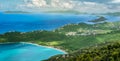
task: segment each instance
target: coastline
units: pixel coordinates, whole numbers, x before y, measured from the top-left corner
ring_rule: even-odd
[[[4,44],[15,43],[20,43],[31,44],[37,46],[39,46],[52,49],[57,50],[64,53],[64,54],[68,54],[66,51],[56,48],[48,46],[45,46],[33,43],[27,42],[2,42],[4,43],[0,43],[0,44]]]
[[[22,43],[31,44],[37,46],[41,46],[46,48],[50,48],[53,49],[58,50],[65,53],[66,54],[68,53],[63,50],[56,48],[48,46],[45,46],[33,43],[27,42],[19,42]]]

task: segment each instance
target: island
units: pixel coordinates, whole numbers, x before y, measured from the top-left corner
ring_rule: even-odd
[[[106,57],[108,57],[109,60],[114,60],[114,61],[118,60],[119,61],[120,55],[119,57],[120,49],[120,21],[114,22],[107,22],[104,17],[101,17],[91,22],[102,21],[104,20],[104,22],[100,23],[89,24],[85,23],[71,24],[66,25],[59,28],[51,31],[41,30],[29,32],[18,32],[18,31],[3,33],[5,34],[0,34],[0,43],[13,42],[26,42],[38,44],[40,45],[53,47],[59,49],[60,49],[67,52],[69,54],[62,55],[58,55],[51,58],[46,61],[51,61],[55,60],[62,61],[66,60],[71,61],[69,60],[73,61],[74,59],[79,61],[81,58],[81,61],[90,61],[94,60],[99,61],[102,59],[104,60],[102,61],[106,61]],[[94,46],[93,48],[89,46]],[[110,54],[109,56],[108,54],[109,52]],[[93,58],[91,57],[92,55],[93,57]],[[105,52],[106,54],[104,54]],[[99,52],[101,53],[98,53]]]
[[[23,13],[21,14],[27,13],[27,14],[31,12],[21,11],[5,11],[3,12],[7,14],[16,13],[20,13],[18,14]]]

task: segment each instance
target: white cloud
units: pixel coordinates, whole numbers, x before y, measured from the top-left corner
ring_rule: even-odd
[[[99,12],[97,13],[102,12],[109,12],[120,11],[120,5],[117,4],[120,3],[120,0],[109,0],[111,1],[106,0],[104,1],[108,1],[106,3],[102,2],[101,4],[100,2],[102,1],[98,0],[101,1],[98,3],[97,1],[87,0],[22,0],[23,2],[22,3],[18,3],[13,6],[15,4],[12,3],[10,4],[14,4],[9,6],[5,9],[8,9],[8,7],[10,7],[9,10],[11,7],[14,8],[15,8],[16,5],[16,9],[21,10],[37,11],[41,11],[54,10],[62,10],[66,9],[75,10],[82,12],[93,12],[91,13],[95,12]],[[5,5],[4,9],[6,7]],[[17,1],[19,0],[14,0]]]
[[[73,7],[72,2],[73,1],[69,1],[59,0],[52,0],[48,2],[51,4],[48,4],[46,0],[24,0],[25,4],[22,4],[19,6],[30,7],[28,8],[33,7],[42,8],[42,7],[46,8],[44,7],[48,8],[46,7],[51,8],[72,8]]]
[[[32,3],[34,5],[40,7],[38,6],[43,7],[47,5],[45,0],[32,0],[31,4]]]
[[[114,0],[112,1],[110,2],[112,3],[120,3],[120,0]]]
[[[84,4],[89,5],[96,5],[96,3],[94,2],[83,2]]]
[[[45,0],[24,0],[24,3],[26,4],[21,4],[21,6],[32,7],[43,7],[47,5]]]
[[[104,12],[102,13],[110,11],[107,5],[103,4],[101,4],[93,2],[81,2],[76,8],[76,10],[79,10],[81,12],[86,12],[95,13],[99,13]]]
[[[68,1],[60,0],[51,0],[51,4],[49,6],[53,7],[57,7],[58,9],[58,7],[63,8],[73,8],[73,4],[72,1]]]

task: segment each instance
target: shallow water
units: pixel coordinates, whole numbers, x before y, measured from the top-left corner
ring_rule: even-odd
[[[51,57],[52,56],[59,54],[64,54],[66,53],[59,50],[51,48],[43,47],[44,46],[39,46],[31,44],[25,43],[7,43],[5,44],[0,44],[0,61],[39,61],[47,59]]]

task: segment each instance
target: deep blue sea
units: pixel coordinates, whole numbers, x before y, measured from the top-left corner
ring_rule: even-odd
[[[50,58],[52,56],[60,54],[67,54],[64,52],[56,49],[44,47],[43,46],[39,46],[31,44],[25,43],[7,43],[3,44],[0,44],[0,61],[40,61]]]
[[[98,18],[98,17],[102,15],[88,15],[86,14],[82,15],[84,14],[79,15],[71,14],[48,14],[44,13],[36,14],[8,14],[0,13],[0,34],[11,31],[15,31],[26,32],[38,30],[50,30],[48,31],[56,29],[67,24],[75,23],[86,22],[90,20]],[[114,16],[109,16],[105,15],[107,16],[104,15],[104,18],[105,16],[108,20],[109,21],[118,21],[120,18],[120,17]]]

